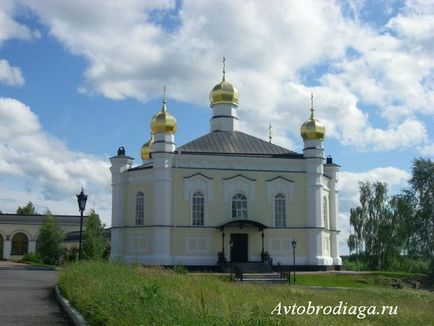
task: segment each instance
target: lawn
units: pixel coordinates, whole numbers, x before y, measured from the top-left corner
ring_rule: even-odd
[[[398,289],[389,288],[383,278],[390,279],[413,277],[408,274],[373,274],[365,277],[350,275],[297,275],[297,284],[344,286],[353,289],[314,289],[306,287],[294,287],[286,285],[255,285],[232,282],[225,276],[201,274],[178,274],[172,271],[162,269],[97,262],[85,262],[69,265],[61,271],[59,282],[62,293],[83,315],[90,325],[289,325],[351,325],[355,323],[362,325],[434,325],[434,293],[422,290]],[[340,305],[341,315],[325,314],[298,315],[290,313],[285,315],[285,308],[294,308],[294,304],[307,307],[320,305],[334,308]],[[380,314],[383,306],[398,306],[396,315]],[[379,314],[367,315],[364,310],[371,306],[375,306]],[[363,308],[350,306],[368,306]]]

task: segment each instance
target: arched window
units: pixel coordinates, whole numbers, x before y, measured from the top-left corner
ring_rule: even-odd
[[[329,227],[328,222],[329,218],[328,215],[328,203],[327,198],[325,195],[323,198],[323,211],[324,223],[324,227],[327,228]]]
[[[285,196],[282,194],[277,194],[274,199],[274,205],[275,225],[277,227],[286,227],[286,203]]]
[[[246,196],[240,193],[236,193],[232,198],[232,217],[235,218],[246,218],[248,217],[247,206],[247,200]]]
[[[144,223],[144,196],[143,192],[138,192],[136,195],[136,213],[135,224],[138,225],[143,225]]]
[[[14,255],[26,255],[28,252],[28,238],[26,234],[22,233],[17,233],[13,236],[12,241],[12,245],[11,254]]]
[[[204,224],[204,195],[200,192],[195,192],[192,197],[192,225],[197,226],[203,226]]]

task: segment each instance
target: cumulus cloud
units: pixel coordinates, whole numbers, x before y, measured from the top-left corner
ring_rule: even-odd
[[[49,202],[61,200],[68,202],[67,197],[75,204],[75,193],[79,191],[82,184],[92,195],[94,201],[100,203],[105,202],[105,209],[110,206],[107,198],[110,191],[110,180],[109,165],[107,160],[90,155],[70,150],[65,144],[44,131],[37,117],[28,106],[17,100],[9,98],[0,98],[0,177],[9,181],[3,184],[9,184],[26,189],[30,197],[35,197],[37,192],[43,195],[38,201]],[[19,198],[27,197],[23,193]],[[0,184],[1,189],[5,187]]]
[[[15,67],[11,66],[7,60],[0,59],[0,83],[3,83],[7,85],[14,86],[20,86],[24,84],[24,79],[22,75],[21,70],[19,67]]]
[[[23,24],[19,23],[13,18],[19,9],[14,3],[13,1],[7,0],[3,0],[0,4],[0,47],[6,40],[14,38],[28,40],[39,37],[40,35],[38,31],[33,31],[29,28]]]
[[[355,146],[360,149],[381,151],[426,144],[423,119],[418,115],[434,114],[432,23],[432,7],[426,6],[424,1],[411,1],[380,30],[376,30],[359,18],[365,2],[352,5],[353,17],[346,17],[339,3],[327,1],[277,1],[271,6],[259,1],[210,1],[184,0],[178,8],[174,0],[160,1],[84,1],[63,2],[39,0],[21,2],[33,10],[48,27],[51,34],[73,53],[84,57],[89,62],[79,92],[100,94],[112,99],[135,98],[144,101],[160,93],[162,84],[167,84],[169,96],[178,100],[204,106],[208,104],[208,91],[221,77],[221,56],[227,56],[227,76],[240,90],[240,114],[245,130],[261,137],[267,134],[268,124],[272,122],[277,141],[282,145],[293,146],[300,124],[308,117],[309,97],[312,90],[317,95],[318,115],[326,125],[328,135],[337,139],[346,146]],[[366,111],[365,105],[378,112],[388,124],[381,128],[374,125]],[[306,86],[305,80],[306,74],[317,74],[315,85]],[[316,67],[328,67],[319,73]]]

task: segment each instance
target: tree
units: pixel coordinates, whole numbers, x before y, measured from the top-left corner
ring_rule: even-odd
[[[17,208],[16,214],[23,215],[36,215],[39,213],[37,213],[35,208],[32,202],[30,201],[29,201],[26,206],[20,207]]]
[[[398,236],[398,230],[396,227],[395,218],[390,207],[387,192],[387,184],[378,181],[373,183],[367,182],[359,182],[360,196],[360,206],[350,210],[350,223],[354,231],[350,236],[347,242],[351,252],[355,251],[358,255],[363,254],[364,259],[368,266],[379,269],[383,269],[387,263],[388,258],[398,255],[401,241]]]
[[[104,227],[101,223],[99,216],[93,209],[91,211],[87,218],[86,226],[84,234],[83,249],[83,254],[86,259],[99,259],[103,258],[106,249],[108,245],[106,237],[104,233]]]
[[[413,161],[412,172],[412,177],[409,181],[414,198],[414,202],[416,210],[415,215],[413,235],[415,241],[418,245],[416,252],[422,256],[433,257],[434,253],[434,162],[429,159],[419,158]]]
[[[58,263],[62,253],[62,243],[64,238],[64,234],[62,230],[50,212],[47,212],[45,220],[40,229],[38,240],[39,242],[39,252],[44,263],[53,265]]]

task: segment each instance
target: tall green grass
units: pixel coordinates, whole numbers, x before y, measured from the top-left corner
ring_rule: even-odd
[[[60,273],[59,283],[62,292],[83,315],[90,325],[271,325],[351,325],[355,323],[363,325],[429,325],[434,323],[434,294],[426,291],[400,290],[381,288],[374,288],[343,290],[319,290],[296,288],[286,285],[257,285],[243,284],[229,281],[227,277],[204,274],[181,274],[168,270],[99,262],[82,262],[69,265]],[[284,305],[308,305],[309,300],[314,305],[338,305],[340,300],[349,305],[398,305],[398,316],[383,315],[369,316],[362,320],[355,316],[311,315],[295,316],[271,315],[271,312],[280,301]]]

